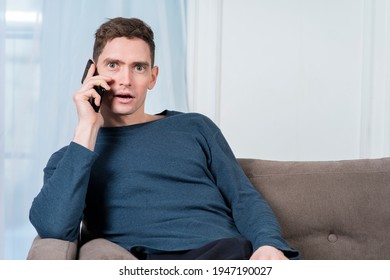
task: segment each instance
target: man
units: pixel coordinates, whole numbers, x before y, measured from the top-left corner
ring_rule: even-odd
[[[270,208],[250,183],[239,166],[220,130],[207,118],[199,114],[168,111],[155,115],[145,114],[145,94],[155,86],[158,74],[158,67],[154,65],[154,49],[153,33],[148,25],[138,19],[115,18],[105,23],[97,30],[93,56],[95,64],[91,66],[83,84],[73,97],[79,118],[72,143],[52,155],[44,171],[44,184],[40,192],[33,202],[30,212],[30,219],[40,236],[72,241],[78,239],[81,220],[91,236],[104,238],[121,246],[142,259],[282,259],[298,257],[298,253],[289,247],[281,236],[279,226]],[[102,99],[95,89],[98,85],[106,90]],[[91,96],[101,111],[95,112],[90,103]],[[96,69],[99,74],[94,76]]]

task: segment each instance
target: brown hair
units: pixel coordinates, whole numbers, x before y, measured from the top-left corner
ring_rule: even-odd
[[[144,40],[148,45],[150,49],[151,59],[151,66],[155,65],[154,64],[155,47],[153,30],[152,32],[151,27],[141,20],[136,18],[127,18],[117,17],[109,20],[105,23],[101,25],[95,34],[95,41],[93,51],[93,58],[96,63],[98,58],[102,52],[107,42],[119,37],[125,37],[129,39],[138,38]]]

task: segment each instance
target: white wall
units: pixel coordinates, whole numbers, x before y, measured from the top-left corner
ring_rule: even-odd
[[[188,29],[189,39],[188,53],[190,109],[204,113],[212,118],[221,128],[237,156],[284,160],[331,160],[390,156],[390,150],[390,22],[390,0],[223,0],[201,1],[190,1]]]

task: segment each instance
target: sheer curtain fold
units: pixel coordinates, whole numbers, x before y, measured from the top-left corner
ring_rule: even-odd
[[[385,155],[390,155],[390,32],[390,2],[386,0],[379,0],[377,1],[369,0],[364,1],[363,26],[364,30],[362,38],[363,44],[362,82],[361,99],[361,112],[360,157],[365,158],[382,157]]]
[[[5,125],[4,108],[5,104],[4,100],[5,84],[5,63],[0,63],[0,107],[2,112],[0,116],[0,240],[3,240],[4,240],[4,207],[1,206],[5,203],[4,193],[5,191],[5,179],[4,175],[5,169],[5,164],[4,160],[5,156]],[[5,2],[1,0],[0,5],[0,61],[5,62],[5,36],[6,32],[5,27]],[[0,241],[0,260],[4,255],[4,244]]]
[[[95,0],[71,0],[67,1],[53,0],[20,1],[19,7],[15,1],[9,0],[0,2],[0,58],[6,64],[0,63],[0,104],[4,109],[0,118],[0,258],[11,259],[24,259],[36,233],[28,219],[28,212],[32,201],[42,185],[42,170],[51,154],[71,141],[77,117],[72,98],[74,91],[78,89],[86,62],[92,55],[94,36],[97,27],[109,18],[121,16],[141,18],[151,26],[155,33],[157,51],[156,56],[156,63],[160,68],[160,75],[156,88],[150,92],[147,107],[148,113],[156,113],[165,109],[187,110],[185,76],[185,33],[176,30],[185,30],[185,18],[182,14],[185,9],[185,1],[153,0],[146,1],[128,0]],[[15,23],[5,23],[5,11],[24,11],[24,18],[19,19],[15,18]],[[27,16],[38,15],[34,21],[27,21]]]

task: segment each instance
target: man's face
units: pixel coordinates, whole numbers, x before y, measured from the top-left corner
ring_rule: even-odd
[[[121,121],[128,119],[137,120],[143,117],[144,113],[144,105],[147,91],[153,88],[156,82],[158,71],[158,67],[152,67],[150,49],[146,42],[138,38],[130,39],[123,37],[118,37],[107,43],[97,61],[97,68],[100,75],[108,76],[112,78],[110,84],[111,90],[106,93],[103,100],[102,109],[102,113],[105,119]]]

